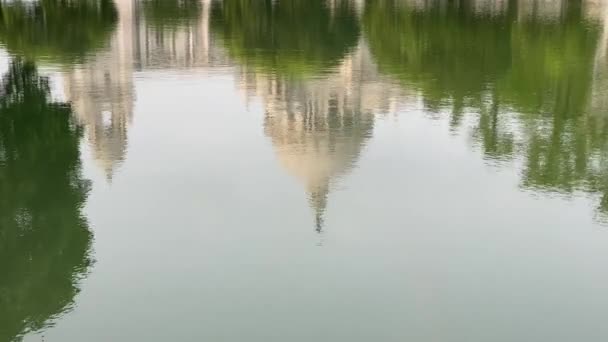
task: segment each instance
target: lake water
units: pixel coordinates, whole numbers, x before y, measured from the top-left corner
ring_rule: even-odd
[[[429,342],[608,341],[608,289],[608,2],[597,0],[223,0],[61,0],[1,1],[0,6],[0,295],[0,341],[92,342],[123,341],[414,341]]]

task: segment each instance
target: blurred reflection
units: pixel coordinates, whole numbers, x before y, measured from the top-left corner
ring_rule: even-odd
[[[212,3],[212,27],[223,40],[228,54],[240,64],[241,79],[249,94],[263,98],[266,109],[264,129],[276,148],[279,159],[289,172],[305,184],[310,203],[315,213],[317,232],[322,230],[328,194],[333,180],[348,172],[356,161],[365,142],[371,135],[373,124],[372,111],[362,108],[359,89],[361,76],[355,69],[362,61],[354,61],[350,52],[356,46],[359,35],[359,27],[355,9],[350,1],[269,1],[230,0]],[[313,77],[323,73],[323,78]],[[370,63],[368,54],[366,62]]]
[[[290,74],[266,73],[248,69],[244,67],[240,69],[242,86],[247,90],[249,96],[262,97],[265,107],[264,132],[271,139],[279,160],[288,172],[304,184],[315,218],[315,225],[318,232],[322,231],[328,198],[332,185],[351,170],[357,161],[367,141],[372,136],[375,113],[392,111],[396,105],[395,99],[399,95],[404,96],[404,92],[383,81],[378,75],[377,71],[365,42],[360,41],[355,50],[346,56],[340,66],[327,71],[324,78],[291,78]]]
[[[133,74],[138,71],[223,66],[234,60],[236,75],[250,94],[262,98],[266,108],[265,132],[271,138],[284,165],[306,185],[320,228],[331,183],[349,171],[372,132],[374,115],[390,111],[400,102],[415,103],[414,92],[421,99],[426,113],[446,114],[454,131],[468,131],[487,160],[501,164],[513,161],[521,162],[523,188],[569,194],[578,191],[604,196],[608,193],[608,176],[604,162],[606,154],[608,70],[607,53],[608,29],[600,24],[607,16],[605,3],[595,1],[485,0],[351,0],[232,0],[218,1],[206,0],[76,1],[0,2],[0,39],[10,51],[30,58],[71,61],[63,71],[65,94],[85,132],[94,155],[109,180],[126,156],[135,97]],[[608,197],[601,201],[602,212],[608,212]],[[102,46],[94,55],[82,60],[87,52]]]
[[[11,53],[23,56],[29,60],[59,62],[64,70],[64,82],[67,100],[71,102],[75,113],[81,123],[86,124],[88,138],[93,146],[94,153],[108,176],[111,177],[112,169],[123,159],[126,143],[126,126],[130,119],[133,102],[131,40],[131,23],[128,18],[131,1],[119,1],[120,19],[118,32],[112,33],[116,26],[119,16],[114,2],[106,0],[61,1],[57,0],[41,0],[36,2],[24,1],[0,2],[0,8],[2,15],[0,22],[0,39]]]
[[[476,14],[472,1],[424,1],[416,2],[381,0],[367,2],[363,21],[367,39],[381,71],[398,79],[406,87],[411,87],[419,90],[429,110],[437,110],[445,100],[453,100],[454,110],[458,116],[465,105],[463,101],[487,89],[487,85],[505,73],[511,65],[510,55],[511,47],[511,20],[507,11],[495,16]]]
[[[364,18],[365,31],[381,70],[400,80],[405,87],[412,87],[419,91],[430,111],[449,111],[454,127],[462,125],[463,112],[471,112],[476,123],[473,136],[490,160],[523,159],[522,184],[525,188],[566,193],[580,190],[601,195],[600,212],[608,213],[608,169],[605,164],[608,150],[606,106],[592,99],[593,88],[605,83],[597,77],[601,68],[605,68],[606,61],[597,61],[598,55],[606,55],[599,41],[602,32],[597,17],[585,17],[585,8],[596,4],[582,1],[563,1],[545,2],[508,0],[490,11],[478,5],[489,1],[428,1],[424,3],[386,0],[367,2]]]
[[[109,181],[125,159],[128,145],[128,130],[132,123],[133,109],[136,97],[134,88],[133,77],[135,71],[182,68],[207,67],[228,64],[222,49],[215,45],[209,33],[210,0],[167,0],[162,2],[156,1],[116,1],[116,7],[120,17],[115,31],[105,48],[84,62],[66,70],[63,77],[63,82],[67,100],[73,104],[74,111],[80,123],[84,125],[87,139],[91,147],[95,159]]]
[[[202,9],[202,5],[201,0],[142,0],[140,4],[142,5],[145,18],[152,26],[156,26],[160,28],[166,28],[184,26],[188,26],[198,21],[200,17]]]
[[[136,3],[136,13],[133,21],[134,31],[134,42],[135,64],[138,69],[159,68],[181,68],[204,67],[227,64],[227,59],[224,55],[223,50],[217,47],[213,42],[209,32],[210,8],[210,0],[151,0]]]
[[[356,16],[355,8],[350,1],[337,1],[329,2],[322,0],[296,0],[284,1],[262,0],[228,0],[212,2],[212,26],[224,42],[227,52],[239,63],[261,71],[293,76],[313,75],[325,71],[330,67],[336,66],[345,55],[357,42],[359,34],[359,23]]]
[[[336,80],[317,83],[313,82],[306,84],[290,83],[283,79],[268,79],[265,94],[261,94],[266,101],[266,113],[264,126],[266,135],[270,137],[276,149],[279,160],[287,170],[304,184],[309,196],[310,203],[315,212],[317,231],[321,230],[331,181],[348,172],[356,161],[367,139],[371,137],[373,126],[373,118],[371,112],[362,112],[360,104],[347,94],[346,90],[335,84]]]
[[[3,77],[0,89],[0,271],[0,341],[18,340],[21,333],[41,329],[70,308],[77,293],[79,279],[85,276],[91,261],[89,254],[91,242],[91,234],[81,213],[89,188],[89,183],[81,178],[79,143],[82,129],[73,121],[71,107],[66,104],[51,101],[48,80],[39,76],[33,63],[17,59],[10,64],[8,73]]]
[[[9,52],[21,55],[28,58],[45,59],[56,62],[73,62],[82,60],[89,53],[103,46],[112,31],[117,20],[117,15],[114,4],[111,0],[86,0],[76,1],[46,0],[32,1],[16,0],[10,1],[0,0],[0,42]]]
[[[110,40],[108,46],[87,61],[64,72],[63,81],[66,98],[72,105],[78,121],[85,127],[86,137],[91,147],[94,158],[104,172],[107,179],[111,180],[115,170],[124,160],[127,148],[127,133],[132,120],[132,114],[135,98],[133,80],[134,38],[133,1],[122,1],[117,3],[117,7],[120,17],[115,33]]]

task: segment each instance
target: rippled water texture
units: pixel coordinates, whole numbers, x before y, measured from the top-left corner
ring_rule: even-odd
[[[600,0],[33,0],[0,0],[0,342],[215,341],[260,341],[583,342],[608,341],[608,76],[608,2]]]

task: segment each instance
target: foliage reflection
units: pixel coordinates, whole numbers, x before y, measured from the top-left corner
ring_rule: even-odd
[[[0,42],[12,53],[22,55],[29,58],[48,59],[54,62],[73,62],[81,60],[87,54],[104,45],[113,30],[118,18],[114,3],[110,0],[86,0],[76,1],[54,0],[41,0],[34,2],[17,0],[8,2],[0,0]]]
[[[79,143],[82,129],[75,124],[70,106],[64,103],[58,103],[51,100],[48,79],[40,76],[34,64],[16,58],[12,63],[0,86],[0,271],[0,341],[10,341],[19,337],[22,333],[42,328],[53,318],[69,309],[78,290],[78,280],[84,276],[91,262],[89,252],[92,238],[86,222],[81,213],[90,184],[81,177]]]
[[[522,186],[542,191],[555,191],[568,194],[580,190],[601,195],[601,212],[608,213],[608,168],[605,161],[608,156],[606,116],[590,106],[596,55],[600,31],[598,24],[584,18],[581,1],[561,2],[562,10],[556,18],[547,18],[535,13],[524,13],[515,0],[508,1],[505,9],[497,14],[481,13],[474,8],[474,1],[444,2],[435,0],[422,7],[407,2],[386,0],[366,2],[364,28],[373,53],[382,71],[398,79],[405,86],[419,90],[429,111],[449,111],[454,129],[463,126],[463,113],[473,113],[476,121],[473,135],[487,158],[500,161],[515,159],[523,159]]]

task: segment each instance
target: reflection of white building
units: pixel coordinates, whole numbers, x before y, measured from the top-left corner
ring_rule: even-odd
[[[294,80],[249,70],[243,65],[235,74],[248,96],[260,97],[266,106],[265,133],[271,138],[280,161],[287,170],[304,184],[320,224],[332,182],[349,172],[372,131],[375,114],[393,112],[398,104],[396,99],[414,98],[379,74],[366,42],[363,37],[355,49],[325,77]],[[142,4],[136,0],[116,0],[119,17],[118,26],[106,49],[84,64],[64,74],[65,95],[73,105],[79,121],[84,124],[87,138],[96,160],[109,178],[125,158],[128,142],[127,136],[132,120],[135,97],[133,71],[184,68],[204,68],[228,64],[228,59],[222,48],[214,42],[209,30],[210,20],[210,0],[200,0],[200,15],[174,25],[164,26],[148,22],[142,13]],[[607,29],[605,29],[596,60],[593,107],[608,108],[604,95],[608,86],[608,62],[606,56]],[[546,17],[558,16],[563,11],[564,1],[517,0],[518,18],[535,15]],[[495,14],[504,12],[508,8],[509,0],[476,0],[471,3],[478,12]],[[607,3],[599,0],[586,0],[584,4],[584,12],[588,18],[599,18],[605,23]],[[406,0],[402,3],[422,8],[439,0]],[[361,0],[354,0],[357,12],[361,13],[365,2]],[[347,0],[327,0],[330,7]]]
[[[210,10],[211,0],[198,0],[199,2],[196,10],[200,11],[200,15],[193,15],[189,20],[173,22],[169,25],[161,25],[157,23],[147,22],[143,13],[143,2],[137,2],[137,9],[140,14],[137,18],[135,38],[135,63],[138,70],[156,68],[181,68],[204,67],[226,64],[227,60],[222,49],[213,44],[210,32]]]
[[[108,48],[98,53],[85,63],[64,74],[64,82],[66,97],[72,104],[78,119],[85,127],[86,137],[91,147],[94,157],[109,179],[115,169],[125,158],[127,143],[127,131],[132,119],[132,114],[134,102],[134,93],[132,77],[133,45],[133,28],[131,22],[133,15],[133,4],[131,0],[116,2],[119,17],[119,21],[115,32],[110,40]]]
[[[566,5],[565,1],[553,0],[549,1],[545,0],[529,0],[525,1],[519,0],[517,4],[518,8],[518,16],[520,20],[532,17],[537,18],[542,18],[547,20],[560,18],[564,10]]]
[[[375,113],[394,111],[397,104],[395,99],[404,95],[402,90],[380,77],[365,42],[361,40],[356,50],[346,57],[327,77],[294,80],[249,70],[244,66],[240,71],[241,85],[249,96],[262,97],[266,111],[264,128],[267,136],[271,138],[280,162],[288,172],[304,184],[316,217],[317,230],[321,230],[328,195],[333,182],[348,173],[356,162],[363,147],[372,134]]]
[[[201,14],[196,20],[183,25],[167,27],[157,27],[146,22],[142,12],[142,4],[136,0],[115,0],[119,18],[117,27],[105,50],[98,52],[83,64],[62,74],[66,99],[71,102],[79,122],[84,125],[87,139],[96,161],[109,179],[125,158],[128,142],[127,135],[132,119],[135,96],[133,77],[134,70],[204,67],[227,63],[221,49],[212,45],[209,30],[209,0],[201,0]]]
[[[357,15],[358,16],[362,16],[365,5],[365,1],[367,0],[326,0],[326,4],[332,14],[332,16],[335,11],[336,7],[337,7],[342,3],[347,3],[351,5]]]

